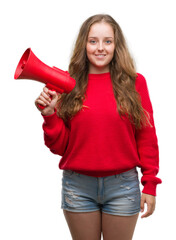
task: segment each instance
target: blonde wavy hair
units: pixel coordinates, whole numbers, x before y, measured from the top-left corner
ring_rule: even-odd
[[[83,23],[80,29],[74,48],[72,56],[70,62],[68,71],[71,77],[76,80],[76,84],[73,90],[69,93],[62,93],[57,103],[56,107],[58,116],[62,118],[67,126],[68,119],[70,119],[79,111],[84,107],[87,107],[83,103],[88,82],[89,64],[86,52],[86,47],[88,36],[89,31],[91,26],[95,23],[103,21],[111,25],[114,31],[115,43],[115,49],[113,58],[110,64],[110,72],[113,89],[114,94],[117,105],[117,109],[121,118],[122,118],[122,115],[126,115],[130,121],[134,125],[136,129],[140,129],[142,126],[151,125],[149,120],[150,116],[148,112],[142,107],[140,95],[135,88],[135,82],[137,75],[132,57],[131,57],[124,37],[121,29],[119,25],[110,15],[104,14],[99,14],[90,17]]]

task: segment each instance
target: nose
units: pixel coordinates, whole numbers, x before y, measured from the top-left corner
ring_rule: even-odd
[[[98,45],[98,49],[99,51],[103,51],[104,49],[103,43],[100,41]]]

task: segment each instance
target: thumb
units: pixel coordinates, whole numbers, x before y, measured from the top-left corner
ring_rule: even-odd
[[[49,90],[48,93],[52,96],[52,100],[56,98],[57,96],[57,95],[56,91]]]

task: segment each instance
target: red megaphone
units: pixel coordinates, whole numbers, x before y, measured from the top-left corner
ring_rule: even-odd
[[[50,67],[37,58],[29,47],[23,54],[18,64],[14,75],[14,79],[29,79],[38,81],[46,84],[46,87],[50,89],[50,90],[54,90],[59,93],[64,93],[62,92],[68,93],[72,91],[75,86],[76,82],[75,79],[71,78],[68,72],[69,71],[64,71],[58,68],[54,67]],[[42,106],[40,106],[41,109],[45,108]]]

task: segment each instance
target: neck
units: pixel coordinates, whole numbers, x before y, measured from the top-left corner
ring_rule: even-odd
[[[90,66],[89,69],[89,74],[101,74],[109,72],[109,66],[103,68],[99,68],[92,66]]]

